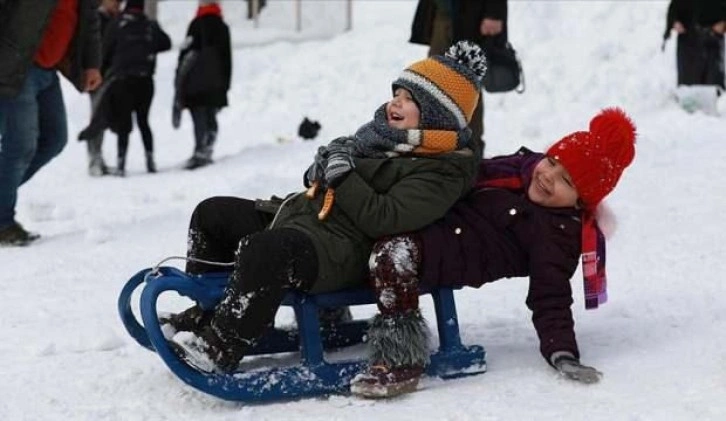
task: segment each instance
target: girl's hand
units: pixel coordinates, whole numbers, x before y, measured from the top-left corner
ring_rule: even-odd
[[[561,375],[570,380],[576,381],[587,384],[597,383],[602,377],[604,375],[593,367],[582,365],[570,352],[557,352],[551,356],[553,365]]]

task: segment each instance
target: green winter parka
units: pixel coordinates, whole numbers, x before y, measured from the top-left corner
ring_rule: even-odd
[[[318,278],[310,292],[319,293],[363,286],[366,282],[368,274],[368,262],[374,241],[384,236],[417,230],[441,218],[451,206],[471,188],[480,160],[469,148],[435,157],[403,157],[380,159],[354,158],[355,167],[335,191],[335,203],[327,219],[320,221],[317,216],[322,206],[323,194],[310,201],[303,193],[293,197],[282,206],[273,228],[291,228],[301,231],[309,236],[315,246],[318,259]]]

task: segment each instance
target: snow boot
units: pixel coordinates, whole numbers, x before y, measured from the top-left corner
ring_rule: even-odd
[[[124,177],[126,176],[125,165],[125,156],[118,156],[117,161],[117,167],[114,174],[119,177]]]
[[[367,398],[387,398],[415,391],[425,365],[429,361],[428,342],[428,331],[425,321],[417,309],[400,315],[385,316],[378,314],[373,319],[368,334],[368,344],[371,362],[369,367],[351,380],[351,392],[355,395]]]
[[[202,327],[201,329],[194,332],[181,332],[176,334],[169,343],[172,348],[177,355],[188,363],[202,372],[211,373],[229,373],[234,371],[238,366],[241,358],[237,357],[231,346],[226,345],[218,335],[210,324]]]
[[[13,224],[0,230],[0,246],[25,246],[40,238],[39,234],[26,231],[19,223],[15,222]]]
[[[189,332],[198,331],[210,323],[213,315],[213,311],[204,311],[199,305],[195,305],[179,313],[162,316],[159,317],[159,324],[161,325],[162,331],[167,339],[171,339],[177,332]]]
[[[145,151],[146,164],[147,172],[150,173],[156,173],[157,171],[155,161],[153,156],[153,152],[149,151],[147,151],[146,153]]]

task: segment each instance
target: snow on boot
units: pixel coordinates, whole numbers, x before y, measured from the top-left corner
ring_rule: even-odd
[[[364,398],[377,399],[390,398],[415,391],[423,371],[423,366],[401,367],[396,367],[392,368],[382,364],[378,364],[370,366],[351,380],[351,393]]]
[[[222,340],[213,329],[211,325],[207,325],[197,332],[181,332],[176,334],[169,343],[172,348],[177,355],[191,365],[202,372],[211,373],[228,373],[234,371],[238,366],[240,359],[234,357]]]
[[[177,332],[189,332],[198,331],[210,323],[213,315],[213,311],[204,311],[199,305],[195,305],[179,313],[160,316],[159,321],[162,331],[167,339],[171,339]]]

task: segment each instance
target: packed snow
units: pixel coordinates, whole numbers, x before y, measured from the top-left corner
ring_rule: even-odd
[[[300,190],[302,174],[320,145],[337,136],[354,132],[390,95],[390,82],[411,62],[425,56],[427,49],[407,42],[416,1],[354,1],[352,30],[345,32],[345,2],[303,2],[302,32],[295,32],[294,2],[272,0],[263,12],[257,29],[245,17],[245,2],[229,0],[223,4],[234,38],[234,72],[229,107],[221,113],[215,165],[191,172],[181,168],[193,149],[191,121],[187,113],[178,132],[170,124],[175,51],[159,55],[152,123],[159,174],[146,174],[138,131],[132,134],[126,178],[88,176],[85,145],[74,138],[88,120],[89,100],[64,83],[71,138],[64,152],[19,190],[18,221],[44,236],[29,248],[0,248],[0,337],[0,419],[5,420],[412,420],[726,420],[726,288],[720,272],[726,251],[723,218],[726,163],[726,99],[720,98],[718,115],[684,112],[675,101],[675,42],[671,41],[660,51],[667,1],[510,1],[510,38],[525,65],[526,93],[485,95],[486,155],[512,153],[522,144],[539,151],[569,132],[586,129],[589,119],[603,107],[620,106],[632,115],[639,132],[636,160],[608,201],[617,218],[618,229],[608,242],[609,302],[596,311],[584,311],[580,270],[573,276],[576,328],[583,361],[605,373],[600,384],[582,385],[563,379],[543,361],[525,302],[527,279],[504,280],[478,289],[467,289],[456,293],[463,342],[486,346],[489,372],[456,380],[424,379],[417,393],[388,401],[370,401],[344,396],[255,405],[226,402],[192,389],[176,378],[156,355],[142,348],[125,332],[115,309],[119,291],[130,276],[168,256],[185,254],[187,221],[196,203],[212,195],[230,195],[254,198]],[[197,2],[161,1],[158,18],[178,47]],[[305,115],[323,124],[317,140],[305,142],[296,137],[297,126]],[[115,164],[115,136],[107,133],[104,151],[108,164]],[[163,301],[168,310],[183,309],[189,302],[175,296]],[[431,325],[435,321],[430,299],[423,298],[424,312]],[[356,317],[371,316],[373,306],[354,307]],[[278,314],[280,324],[293,322],[289,310]]]

